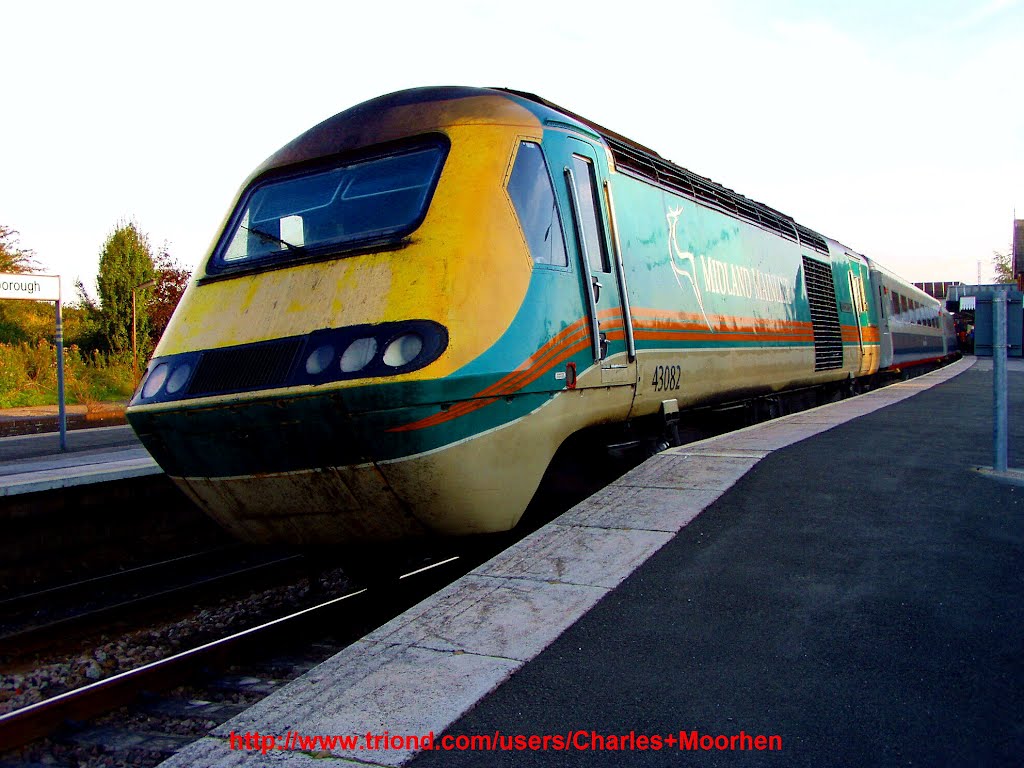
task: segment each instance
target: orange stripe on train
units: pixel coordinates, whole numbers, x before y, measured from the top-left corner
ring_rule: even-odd
[[[521,389],[534,381],[544,373],[589,345],[589,337],[582,318],[564,329],[508,375],[466,400],[456,404],[447,410],[405,425],[391,428],[389,432],[409,431],[438,425],[475,411],[499,399],[503,394]]]
[[[718,328],[709,328],[702,315],[638,307],[631,310],[635,339],[649,341],[705,341],[813,343],[813,327],[811,322],[712,315],[707,320],[717,323]],[[390,428],[388,432],[412,431],[442,424],[473,412],[494,402],[506,394],[520,390],[590,344],[588,318],[581,318],[562,330],[503,378],[472,396],[438,413],[410,423]],[[625,335],[620,321],[622,312],[618,307],[598,311],[598,324],[611,340],[621,340]]]

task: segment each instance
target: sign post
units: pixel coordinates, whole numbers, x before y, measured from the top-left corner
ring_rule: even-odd
[[[60,276],[19,273],[12,274],[0,273],[0,299],[47,301],[56,302],[56,333],[59,435],[61,451],[66,451],[66,419],[64,377],[63,340]]]
[[[1008,445],[1007,434],[1008,416],[1007,393],[1007,290],[997,290],[993,298],[993,349],[994,441],[994,470],[998,473],[1006,473],[1008,468]]]

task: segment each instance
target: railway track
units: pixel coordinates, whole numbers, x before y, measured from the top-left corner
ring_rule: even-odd
[[[153,615],[172,612],[215,591],[223,592],[236,587],[253,587],[295,576],[303,572],[304,558],[298,554],[252,553],[238,545],[208,550],[73,582],[0,601],[0,658],[12,661],[56,647],[62,647],[114,625],[130,625]]]
[[[374,587],[353,589],[343,595],[251,628],[0,716],[0,766],[32,765],[37,759],[29,752],[10,752],[24,744],[53,735],[53,741],[41,749],[52,757],[44,761],[52,764],[53,743],[58,754],[75,748],[87,750],[101,745],[106,752],[116,747],[148,753],[148,757],[131,754],[123,765],[151,765],[286,682],[287,674],[270,675],[251,671],[257,667],[290,670],[293,678],[476,565],[483,553],[474,557],[445,559]],[[66,725],[91,720],[141,698],[145,698],[137,710],[117,713],[117,724],[103,723],[82,727]],[[119,723],[142,719],[152,730],[153,718],[166,720],[159,733],[126,729]],[[174,720],[202,721],[202,731],[182,737]],[[242,691],[242,703],[217,701],[216,689]],[[160,693],[188,682],[191,686],[184,697],[164,697]],[[225,676],[224,671],[233,666],[235,673]]]
[[[24,599],[27,595],[123,570],[216,548],[236,547],[236,542],[192,504],[164,475],[151,476],[0,497],[0,524],[4,533],[4,553],[0,560],[0,597],[4,602]],[[5,609],[0,607],[0,622],[4,621],[2,614],[16,608],[14,601]]]

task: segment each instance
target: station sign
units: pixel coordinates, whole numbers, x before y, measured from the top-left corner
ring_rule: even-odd
[[[55,330],[58,403],[59,444],[62,451],[67,451],[63,337],[60,280],[60,276],[25,273],[0,273],[0,299],[29,300],[55,302],[56,326]]]
[[[0,299],[14,299],[44,301],[61,301],[60,276],[31,274],[27,273],[17,274],[0,273]]]

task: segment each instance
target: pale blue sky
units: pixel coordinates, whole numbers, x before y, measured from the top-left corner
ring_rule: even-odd
[[[105,235],[124,217],[134,217],[157,246],[166,239],[174,256],[189,268],[201,261],[240,183],[266,156],[314,123],[365,99],[401,88],[433,84],[498,85],[533,91],[637,140],[684,166],[794,216],[798,221],[865,253],[911,280],[976,280],[978,260],[988,281],[992,251],[1009,246],[1014,209],[1024,217],[1024,102],[1021,98],[1024,5],[1021,0],[813,2],[809,0],[625,2],[308,2],[61,2],[0,0],[0,69],[5,110],[0,125],[0,223],[16,228],[47,270],[63,274],[66,292],[80,275],[90,284]]]

